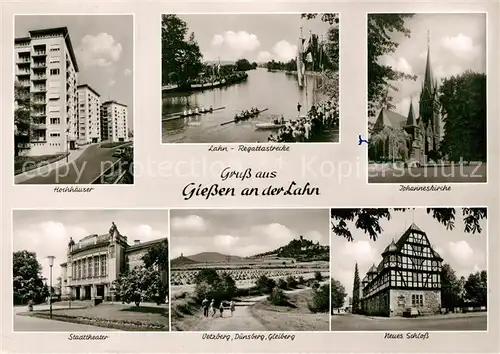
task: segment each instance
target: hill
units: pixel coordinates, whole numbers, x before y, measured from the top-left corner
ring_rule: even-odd
[[[186,257],[195,263],[227,263],[240,262],[244,260],[244,258],[238,256],[228,255],[223,254],[215,252],[203,252],[197,254]]]
[[[189,265],[199,263],[187,257],[181,256],[171,260],[170,262],[171,266],[178,266]]]
[[[314,243],[313,241],[305,239],[301,235],[300,238],[292,240],[286,245],[269,252],[259,254],[250,258],[261,258],[273,256],[281,258],[290,258],[300,262],[317,261],[323,260],[328,262],[330,259],[330,253],[329,246],[320,245],[319,242]]]

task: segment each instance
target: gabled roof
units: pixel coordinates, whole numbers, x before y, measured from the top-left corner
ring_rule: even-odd
[[[410,104],[408,116],[406,122],[406,126],[408,127],[412,127],[417,125],[416,122],[413,111],[413,106],[412,101],[411,99]]]
[[[405,126],[407,118],[397,113],[386,108],[382,108],[375,122],[374,127],[376,130],[383,129],[383,127],[389,127],[397,129],[403,128]]]
[[[398,250],[398,249],[393,239],[389,245],[386,248],[382,254],[383,255],[387,253],[393,252],[397,252]]]
[[[374,263],[371,268],[369,270],[367,274],[371,273],[375,273],[376,275],[377,271],[377,268]]]

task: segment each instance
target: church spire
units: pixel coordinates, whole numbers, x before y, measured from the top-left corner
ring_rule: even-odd
[[[413,98],[411,98],[410,103],[409,111],[406,123],[406,127],[412,127],[416,126],[416,123],[413,110],[413,106],[412,101],[413,103]]]
[[[427,58],[425,71],[424,84],[423,83],[424,89],[430,89],[430,92],[433,92],[434,85],[432,71],[430,55],[431,49],[431,35],[429,30],[428,29],[427,38]]]

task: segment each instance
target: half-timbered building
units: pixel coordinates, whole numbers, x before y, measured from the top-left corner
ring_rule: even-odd
[[[382,255],[382,261],[377,265],[373,265],[362,280],[361,309],[364,314],[386,316],[402,316],[407,312],[413,310],[413,313],[426,314],[439,313],[441,308],[441,281],[440,277],[443,259],[433,248],[426,234],[413,223],[400,238],[397,242],[392,241],[385,249]]]

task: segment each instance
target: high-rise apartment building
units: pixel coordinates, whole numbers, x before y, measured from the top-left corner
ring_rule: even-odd
[[[128,117],[127,106],[118,102],[113,100],[104,102],[101,106],[101,132],[102,140],[107,140],[111,142],[115,142],[128,141]]]
[[[98,93],[88,85],[78,85],[77,89],[78,105],[78,143],[83,145],[90,143],[97,143],[101,141],[100,105],[100,94]]]
[[[78,66],[68,31],[66,27],[60,27],[29,31],[29,37],[15,38],[15,75],[21,89],[28,91],[31,98],[31,127],[29,135],[29,141],[23,146],[24,154],[34,156],[62,153],[76,147],[78,129],[77,122],[77,80]]]

